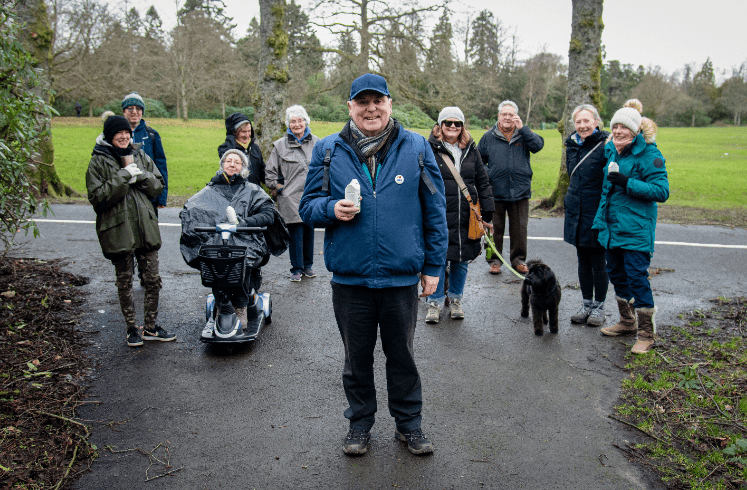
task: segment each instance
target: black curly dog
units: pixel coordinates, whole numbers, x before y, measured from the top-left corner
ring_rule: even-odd
[[[543,336],[543,325],[548,322],[548,312],[549,314],[549,329],[551,333],[558,333],[558,313],[561,296],[561,291],[555,275],[549,266],[545,265],[540,259],[527,262],[528,271],[522,284],[521,297],[522,308],[521,316],[525,318],[529,316],[529,307],[531,303],[534,331],[536,336]]]

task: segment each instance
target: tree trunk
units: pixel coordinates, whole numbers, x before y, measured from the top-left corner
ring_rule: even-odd
[[[361,25],[360,32],[361,42],[358,63],[358,72],[357,76],[361,76],[369,71],[368,63],[370,50],[371,35],[369,31],[368,16],[368,0],[361,0],[360,7],[360,15]]]
[[[183,72],[183,68],[181,68],[180,79],[180,97],[182,105],[181,110],[182,108],[182,118],[185,122],[188,120],[188,105],[186,93],[187,92],[186,87],[186,82],[185,77]]]
[[[260,68],[261,78],[259,84],[259,106],[255,117],[254,128],[257,134],[256,139],[261,151],[265,155],[269,155],[273,142],[282,135],[284,128],[284,117],[285,87],[289,79],[287,60],[288,34],[284,27],[284,19],[286,7],[285,0],[260,0]]]
[[[16,8],[19,19],[27,24],[25,43],[34,60],[36,68],[41,70],[39,78],[39,85],[33,89],[36,95],[50,105],[52,101],[50,71],[49,66],[52,54],[52,33],[47,14],[47,8],[44,0],[31,0],[24,2],[18,2]],[[51,133],[51,117],[38,117],[39,123],[43,130],[42,135],[38,141],[33,162],[29,162],[29,171],[30,181],[36,183],[38,192],[43,196],[55,197],[64,196],[83,197],[78,192],[62,182],[57,174],[54,162],[54,150]]]
[[[569,49],[569,57],[567,95],[562,117],[557,126],[563,142],[575,131],[574,124],[570,119],[573,109],[580,104],[592,104],[599,109],[602,105],[602,95],[600,89],[600,83],[602,62],[601,47],[601,36],[604,26],[602,20],[603,0],[572,0],[572,31]],[[542,201],[538,207],[559,211],[563,210],[563,200],[569,186],[569,179],[566,169],[566,149],[563,143],[558,180],[552,195]]]

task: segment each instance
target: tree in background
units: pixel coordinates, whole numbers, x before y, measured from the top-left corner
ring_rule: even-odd
[[[35,213],[40,212],[45,215],[49,206],[46,201],[39,203],[34,194],[38,191],[28,177],[28,167],[38,149],[45,126],[44,122],[52,116],[53,110],[35,90],[41,83],[35,70],[36,62],[22,42],[22,31],[8,0],[0,0],[0,49],[3,54],[2,77],[0,81],[0,193],[0,235],[5,255],[13,244],[15,234],[22,229],[33,232],[34,236],[38,236],[38,230],[34,221],[27,220]],[[35,7],[27,4],[21,7]]]
[[[747,113],[747,62],[743,62],[738,69],[734,69],[731,77],[724,84],[722,92],[723,105],[733,114],[733,123],[737,126],[741,125],[741,118],[743,114]]]
[[[602,21],[603,0],[573,0],[572,19],[572,29],[569,52],[567,95],[562,117],[558,127],[563,142],[576,130],[570,118],[572,110],[580,104],[592,104],[596,107],[602,106],[602,95],[600,89],[600,78],[602,65],[601,36],[604,25]],[[541,202],[540,207],[563,210],[563,202],[569,183],[565,162],[566,158],[566,150],[563,144],[558,181],[552,194]]]
[[[555,87],[565,68],[559,55],[548,53],[544,47],[541,52],[526,60],[523,67],[526,75],[521,100],[526,109],[524,121],[524,124],[530,125],[532,121],[531,117],[533,108],[538,109],[544,119],[544,113],[542,109],[546,104],[551,90]]]
[[[662,73],[661,68],[657,66],[648,70],[641,78],[640,83],[632,90],[631,95],[640,100],[644,108],[644,115],[655,121],[657,121],[667,110],[676,99],[678,90],[672,80]]]
[[[31,56],[32,64],[39,74],[25,88],[44,104],[33,114],[36,126],[34,130],[38,133],[34,140],[33,165],[29,166],[29,176],[37,185],[36,189],[41,195],[58,196],[79,196],[78,193],[59,179],[54,164],[54,149],[51,134],[51,119],[54,112],[49,105],[52,101],[52,83],[50,66],[53,50],[53,33],[50,25],[45,0],[26,0],[15,5],[18,22],[24,24],[26,28],[20,38],[24,48]]]
[[[506,30],[499,19],[495,19],[492,12],[488,10],[482,10],[472,22],[467,54],[470,68],[464,75],[469,104],[467,110],[481,119],[495,119],[498,105],[501,101],[505,92],[501,83],[501,73],[505,67],[503,63],[504,48],[506,43]]]
[[[445,8],[438,22],[434,28],[430,40],[430,45],[426,53],[425,62],[419,96],[425,112],[432,118],[436,119],[441,109],[447,106],[462,106],[462,92],[455,84],[457,78],[456,73],[457,64],[454,56],[452,43],[453,33],[453,12]]]
[[[289,79],[287,56],[288,48],[288,34],[285,29],[286,25],[285,17],[287,6],[285,0],[260,0],[260,77],[258,93],[258,108],[254,123],[257,143],[264,154],[269,155],[273,141],[280,137],[284,131],[285,97],[285,87]]]
[[[312,9],[315,15],[312,25],[328,30],[336,36],[347,35],[354,35],[359,45],[358,55],[352,61],[356,68],[356,77],[370,71],[374,67],[380,67],[382,60],[376,55],[381,53],[384,41],[393,33],[409,38],[413,42],[418,42],[417,33],[413,31],[413,27],[419,28],[418,24],[412,22],[412,18],[426,12],[438,12],[443,6],[437,5],[421,7],[415,3],[407,2],[401,6],[381,0],[317,0]],[[347,58],[348,54],[335,49],[323,48],[325,52],[333,53]]]

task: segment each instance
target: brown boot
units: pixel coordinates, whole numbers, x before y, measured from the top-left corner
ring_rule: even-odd
[[[618,307],[620,314],[620,321],[614,325],[600,329],[600,331],[603,335],[610,336],[630,335],[638,332],[638,328],[632,303],[633,303],[634,299],[628,301],[620,297],[616,296]]]
[[[247,308],[245,307],[241,307],[239,308],[235,308],[236,317],[237,316],[241,323],[241,328],[245,329],[246,327],[247,329]]]
[[[656,328],[655,319],[656,307],[651,308],[640,308],[636,309],[638,325],[638,337],[636,342],[631,351],[632,353],[639,354],[644,354],[650,351],[654,345]]]

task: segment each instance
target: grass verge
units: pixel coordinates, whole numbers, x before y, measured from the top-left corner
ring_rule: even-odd
[[[616,408],[617,416],[611,417],[633,426],[651,437],[651,442],[620,447],[629,457],[653,468],[671,489],[747,489],[747,339],[747,298],[713,299],[713,308],[706,311],[697,310],[680,316],[685,326],[664,326],[658,329],[659,339],[655,350],[643,356],[630,356],[626,369],[630,371],[630,377],[623,381],[621,402]]]

